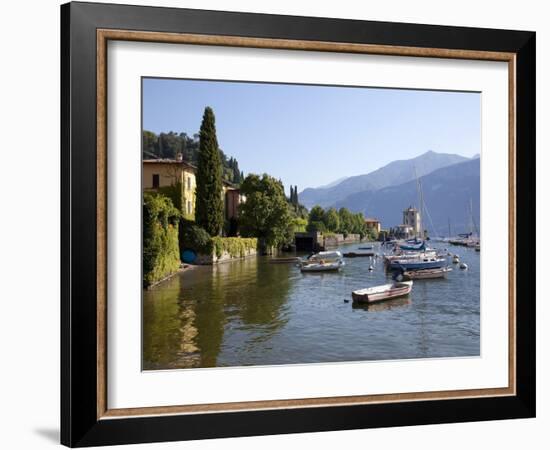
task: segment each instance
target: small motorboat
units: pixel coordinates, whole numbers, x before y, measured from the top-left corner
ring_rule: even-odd
[[[431,257],[425,257],[414,259],[409,259],[395,260],[391,261],[390,266],[390,270],[405,270],[403,271],[411,270],[434,269],[438,269],[446,266],[446,259],[437,257],[429,256]]]
[[[452,262],[454,263],[452,264],[458,264],[460,261],[460,259],[458,255],[454,255],[453,258]]]
[[[428,250],[421,252],[409,252],[394,254],[384,255],[384,259],[385,263],[389,264],[394,261],[399,260],[414,260],[422,258],[434,258],[439,256],[435,250]]]
[[[412,289],[413,281],[405,281],[401,282],[397,282],[389,284],[377,286],[354,291],[352,293],[352,298],[354,302],[363,303],[373,303],[392,299],[408,295]]]
[[[333,261],[331,262],[327,262],[307,263],[303,263],[300,268],[302,272],[318,272],[333,271],[337,271],[345,265],[344,261]]]
[[[447,274],[453,269],[449,267],[443,267],[438,269],[425,269],[413,271],[404,271],[402,275],[403,279],[408,280],[426,279],[445,278]]]
[[[467,270],[468,269],[468,265],[466,263],[462,262],[459,266],[459,268],[463,270]]]
[[[324,251],[314,254],[305,260],[301,260],[300,265],[301,272],[314,272],[337,271],[345,265],[342,254],[338,251]]]

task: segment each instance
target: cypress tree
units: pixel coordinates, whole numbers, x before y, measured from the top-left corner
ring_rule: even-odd
[[[222,166],[216,134],[215,123],[215,117],[213,111],[210,107],[206,107],[204,113],[200,130],[198,159],[196,181],[197,179],[196,192],[196,207],[195,216],[197,224],[206,230],[212,237],[220,234],[224,222],[222,192]]]

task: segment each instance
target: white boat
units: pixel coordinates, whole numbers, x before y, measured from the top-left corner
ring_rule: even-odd
[[[343,260],[343,256],[341,252],[339,251],[321,251],[310,256],[304,261],[307,262],[326,261],[337,260]]]
[[[302,272],[314,272],[337,271],[346,264],[340,251],[324,251],[314,254],[307,259],[301,261],[300,268]]]
[[[429,258],[437,257],[438,255],[436,250],[430,250],[432,249],[421,252],[406,252],[384,255],[384,261],[389,264],[393,261],[398,260],[413,260],[426,257]]]
[[[389,266],[391,270],[417,270],[434,269],[438,269],[446,266],[446,259],[437,257],[428,257],[424,256],[424,257],[413,259],[400,259],[392,261]]]
[[[445,278],[448,272],[452,271],[452,268],[446,267],[435,269],[423,269],[414,271],[405,271],[402,276],[405,280],[428,279],[441,278]]]
[[[413,281],[403,281],[384,285],[376,286],[354,291],[352,293],[352,298],[354,302],[363,303],[373,303],[388,300],[407,295],[412,291]]]

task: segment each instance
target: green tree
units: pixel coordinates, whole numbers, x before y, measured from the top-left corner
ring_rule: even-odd
[[[210,107],[206,107],[204,113],[199,135],[200,137],[197,172],[196,199],[196,210],[195,217],[197,224],[206,230],[212,237],[220,234],[224,221],[222,193],[222,164],[216,135],[215,118],[213,111]]]
[[[258,237],[261,247],[281,246],[289,239],[288,231],[291,224],[291,217],[288,204],[282,184],[277,180],[266,174],[260,176],[250,173],[241,184],[241,192],[247,200],[239,205],[239,221],[241,234],[246,237]]]
[[[340,226],[339,231],[345,236],[353,232],[353,216],[351,212],[346,208],[341,207],[338,212],[340,220]]]
[[[310,221],[306,227],[306,231],[311,232],[320,232],[322,233],[327,231],[326,225],[321,221]]]
[[[327,230],[334,232],[338,231],[340,226],[340,220],[338,212],[333,208],[329,208],[325,213],[323,218],[323,222],[325,223]]]
[[[308,219],[309,223],[316,222],[323,222],[324,218],[324,211],[322,207],[318,205],[316,205],[310,210]]]
[[[363,213],[356,213],[352,214],[351,221],[351,228],[350,233],[360,234],[361,238],[365,237],[368,233],[368,229],[365,223],[365,219]]]
[[[155,133],[145,130],[143,132],[142,148],[143,152],[143,158],[146,159],[156,158],[159,157],[159,149],[158,144],[159,138]]]

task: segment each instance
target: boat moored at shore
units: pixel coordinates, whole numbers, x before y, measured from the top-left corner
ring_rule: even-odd
[[[444,267],[437,269],[424,269],[413,271],[414,270],[405,271],[401,274],[404,280],[409,280],[430,279],[445,278],[448,273],[452,271],[452,268],[448,267]]]
[[[324,251],[312,255],[306,259],[300,261],[300,270],[303,272],[316,272],[337,271],[346,264],[343,259],[342,253],[338,251]]]
[[[372,303],[384,301],[408,295],[412,291],[413,281],[406,281],[402,282],[398,282],[357,290],[352,292],[352,298],[354,302],[361,303]]]
[[[413,270],[434,269],[439,269],[446,266],[447,262],[445,258],[434,257],[430,256],[425,256],[420,258],[410,259],[400,259],[392,261],[391,260],[390,267],[391,270],[398,270],[409,271]]]

